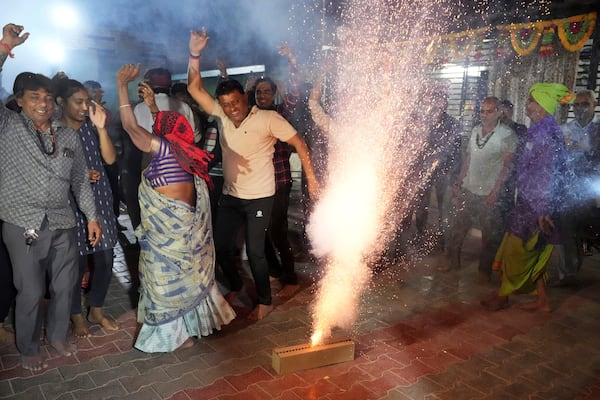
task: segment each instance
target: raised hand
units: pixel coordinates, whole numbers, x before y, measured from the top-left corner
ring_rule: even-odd
[[[89,115],[90,119],[94,125],[98,128],[104,128],[106,123],[107,116],[106,111],[100,104],[93,100],[90,100],[90,104],[88,109],[89,111]]]
[[[0,41],[13,48],[21,44],[26,41],[29,36],[28,32],[22,34],[24,27],[20,25],[9,23],[3,27],[2,35],[2,39]]]
[[[147,82],[143,81],[139,83],[138,88],[138,93],[142,98],[145,104],[151,109],[156,105],[155,100],[155,94],[153,90],[149,85]]]
[[[216,64],[217,68],[220,72],[223,77],[227,76],[227,65],[226,61],[222,58],[217,58],[216,60]]]
[[[255,86],[258,79],[258,76],[257,76],[253,74],[247,78],[245,85],[245,91],[249,91],[253,89]]]
[[[140,64],[135,65],[131,64],[126,64],[121,67],[117,73],[117,84],[127,85],[131,82],[137,79],[141,68]]]
[[[202,27],[202,31],[192,30],[190,32],[189,50],[191,55],[196,56],[201,54],[210,39],[206,32],[206,28]]]
[[[295,63],[296,61],[296,56],[292,48],[287,42],[282,42],[278,47],[278,53],[282,56],[287,56],[290,61],[291,62]]]

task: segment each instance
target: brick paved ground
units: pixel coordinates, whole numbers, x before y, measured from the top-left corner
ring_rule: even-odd
[[[249,400],[348,399],[413,399],[446,400],[480,399],[585,400],[600,399],[600,255],[587,257],[580,275],[581,284],[576,287],[548,290],[555,312],[545,314],[528,312],[514,307],[495,313],[485,312],[479,305],[479,300],[493,291],[493,287],[477,285],[475,257],[477,242],[473,237],[468,241],[464,269],[444,274],[435,270],[433,258],[424,258],[408,268],[396,266],[376,274],[362,301],[360,318],[353,332],[336,332],[340,336],[349,336],[356,341],[355,361],[278,376],[271,366],[272,348],[308,342],[311,320],[309,311],[319,271],[312,263],[298,263],[302,286],[294,296],[277,299],[275,311],[264,320],[251,324],[241,317],[216,335],[201,340],[194,347],[169,354],[148,355],[131,348],[136,325],[123,271],[114,279],[107,301],[107,311],[121,322],[123,329],[115,333],[106,332],[95,326],[91,338],[78,341],[79,353],[66,359],[43,347],[51,366],[40,374],[33,374],[20,368],[18,355],[13,344],[0,347],[0,398],[29,399],[231,399]],[[125,269],[125,255],[119,254],[117,268]],[[249,311],[240,306],[237,310],[241,315]],[[514,299],[515,303],[527,300],[525,296]]]

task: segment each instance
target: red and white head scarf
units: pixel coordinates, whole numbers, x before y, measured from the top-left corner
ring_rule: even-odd
[[[173,111],[162,111],[157,114],[153,128],[154,134],[167,140],[170,144],[174,152],[175,157],[183,169],[191,174],[196,175],[205,180],[211,188],[212,184],[208,171],[208,163],[213,156],[194,145],[194,133],[187,119],[180,113]]]

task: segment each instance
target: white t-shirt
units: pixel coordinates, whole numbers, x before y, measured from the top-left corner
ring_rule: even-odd
[[[195,133],[198,128],[195,123],[194,115],[190,107],[185,103],[175,98],[170,97],[162,92],[155,95],[155,102],[160,112],[161,111],[176,111],[182,114],[188,121]],[[143,101],[135,106],[134,111],[138,124],[150,132],[152,132],[152,128],[154,123],[154,118],[153,118],[149,108]]]
[[[478,125],[473,128],[469,142],[467,152],[470,156],[470,162],[468,170],[463,180],[462,187],[474,194],[482,196],[486,196],[490,194],[504,166],[504,159],[503,155],[506,153],[514,153],[517,141],[517,136],[511,128],[499,122],[497,126],[483,138],[481,136],[482,126]]]

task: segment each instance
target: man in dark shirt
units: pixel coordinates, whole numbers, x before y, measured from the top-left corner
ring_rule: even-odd
[[[431,197],[431,190],[435,188],[438,212],[437,227],[436,233],[440,240],[440,250],[444,247],[443,241],[444,227],[443,221],[444,209],[444,199],[449,184],[457,174],[457,169],[460,165],[461,131],[459,122],[447,113],[449,91],[443,85],[436,85],[430,94],[428,94],[430,105],[430,114],[433,118],[428,137],[428,155],[422,169],[427,170],[436,163],[429,180],[425,183],[416,212],[415,221],[418,239],[422,241],[421,244],[425,244],[427,220]]]
[[[288,212],[292,182],[291,169],[289,159],[293,147],[284,142],[278,140],[275,145],[275,152],[273,158],[276,188],[270,224],[267,233],[265,245],[265,253],[271,275],[279,278],[283,286],[294,286],[298,283],[294,265],[294,258],[288,236]],[[269,109],[278,111],[289,123],[294,109],[298,101],[297,64],[295,54],[288,45],[284,44],[279,47],[280,55],[287,56],[289,61],[289,85],[287,93],[283,96],[283,102],[275,106],[275,98],[277,94],[277,85],[269,78],[262,78],[257,80],[253,90],[257,106],[262,109]],[[277,258],[275,248],[279,254],[280,261]]]

